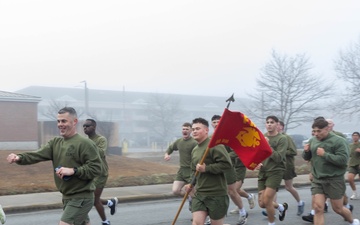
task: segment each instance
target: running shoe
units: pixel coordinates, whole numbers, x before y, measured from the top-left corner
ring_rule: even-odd
[[[113,215],[116,213],[117,203],[118,205],[118,199],[115,197],[111,199],[112,204],[113,203],[110,207],[110,214]]]
[[[358,199],[359,195],[358,197],[357,193],[353,193],[353,195],[349,198],[352,200],[354,200]]]
[[[2,206],[0,204],[0,220],[1,224],[5,224],[6,220],[6,216],[4,211],[3,210]]]
[[[246,214],[242,216],[239,216],[239,222],[238,220],[237,225],[245,225],[247,221],[248,214],[246,211]]]
[[[283,203],[284,209],[283,211],[279,211],[279,220],[282,221],[284,220],[286,213],[286,212],[288,208],[288,204],[287,203]]]
[[[248,198],[249,208],[252,209],[255,207],[256,196],[253,194],[248,194],[252,197],[250,198]]]
[[[301,202],[303,203],[300,205],[298,205],[298,208],[297,215],[300,216],[303,214],[304,210],[305,202]]]
[[[310,213],[306,216],[302,216],[302,219],[305,221],[313,223],[314,220],[314,216]]]

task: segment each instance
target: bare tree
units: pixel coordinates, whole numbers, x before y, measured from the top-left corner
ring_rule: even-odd
[[[329,81],[328,85],[320,76],[312,74],[313,68],[305,54],[298,54],[293,57],[279,54],[273,50],[271,59],[261,70],[259,79],[257,79],[257,86],[256,91],[248,96],[253,100],[253,104],[249,105],[246,110],[251,118],[254,118],[263,123],[267,115],[274,115],[284,122],[286,129],[292,129],[298,127],[304,122],[310,121],[315,117],[314,112],[323,108],[322,100],[330,97],[332,86]]]
[[[41,114],[46,117],[54,121],[58,120],[57,119],[57,117],[58,111],[64,107],[70,106],[71,104],[71,103],[64,101],[59,101],[52,99],[50,99],[49,104],[49,106],[42,111]],[[82,109],[78,110],[77,108],[77,111],[78,117],[82,116],[84,113]]]
[[[150,121],[149,126],[149,131],[151,131],[154,139],[162,143],[162,147],[166,147],[165,144],[171,141],[178,131],[178,125],[179,121],[182,117],[183,111],[181,108],[181,103],[180,99],[173,97],[170,95],[165,96],[163,95],[154,94],[149,97],[147,108],[149,120]]]
[[[57,119],[57,116],[58,112],[60,109],[69,105],[67,102],[59,101],[58,101],[51,99],[49,102],[49,107],[46,108],[45,111],[41,112],[42,115],[54,121],[58,120]]]
[[[347,114],[351,116],[359,113],[360,107],[360,100],[358,96],[360,95],[360,37],[358,43],[350,44],[348,48],[344,51],[340,51],[338,59],[335,62],[335,69],[338,78],[344,81],[346,85],[346,89],[336,102],[339,103],[334,105],[334,110],[343,114]]]

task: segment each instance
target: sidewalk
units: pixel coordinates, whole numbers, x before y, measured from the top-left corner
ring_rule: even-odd
[[[0,196],[0,203],[6,213],[16,213],[41,210],[62,208],[61,195],[59,192],[46,192],[44,193],[10,195]],[[174,198],[180,198],[171,194],[172,184],[160,184],[158,185],[134,186],[129,187],[109,188],[105,188],[102,195],[102,198],[106,198],[117,197],[119,200],[119,204],[126,202],[130,202]],[[244,182],[243,189],[249,192],[257,193],[257,178],[246,178]],[[308,185],[310,184],[308,174],[304,175],[299,175],[295,178],[293,183],[295,187],[299,186]]]

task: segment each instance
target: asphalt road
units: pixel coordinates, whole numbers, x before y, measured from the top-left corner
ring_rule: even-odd
[[[118,204],[117,212],[114,216],[110,216],[107,208],[106,211],[112,225],[171,225],[182,200],[180,199],[168,199],[164,200],[150,201]],[[6,225],[41,225],[58,224],[62,210],[47,210],[28,213],[8,214]],[[297,205],[292,195],[283,189],[278,192],[278,203],[286,202],[290,205],[284,221],[276,221],[277,224],[296,225],[305,225],[310,223],[302,221],[301,217],[296,215],[297,209]],[[256,225],[267,224],[267,218],[261,215],[261,210],[257,205],[253,210],[248,209],[248,204],[246,199],[242,199],[249,214],[247,225]],[[347,225],[348,223],[344,221],[342,217],[333,212],[330,206],[329,212],[325,214],[325,225]],[[304,216],[310,211],[311,205],[311,199],[309,186],[304,186],[298,189],[300,195],[306,203]],[[191,214],[188,210],[186,202],[176,222],[177,225],[190,225]],[[101,224],[100,218],[94,208],[90,213],[91,225]],[[349,200],[354,207],[353,215],[360,217],[360,200]],[[225,218],[225,223],[235,225],[239,215],[229,215]],[[229,211],[235,207],[232,203],[229,208]],[[351,195],[349,186],[346,194]],[[360,186],[358,183],[357,187],[360,191]]]

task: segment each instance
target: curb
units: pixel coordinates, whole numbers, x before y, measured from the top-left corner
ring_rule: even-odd
[[[169,193],[159,194],[142,194],[134,196],[135,195],[129,195],[125,196],[117,197],[119,200],[119,204],[124,203],[129,203],[146,201],[159,200],[170,199],[175,198],[179,198],[181,197],[175,195],[170,192]],[[57,209],[62,209],[63,205],[60,201],[59,203],[45,204],[36,204],[28,206],[15,206],[5,207],[3,208],[4,210],[7,214],[20,213],[39,211]],[[301,187],[310,185],[310,182],[296,182],[292,184],[295,187]],[[257,192],[257,187],[249,187],[243,189],[247,192]],[[281,185],[279,189],[284,189],[284,185]]]
[[[56,209],[60,209],[64,206],[63,205],[62,203],[53,203],[55,204],[37,205],[36,204],[29,206],[22,206],[4,207],[3,210],[7,213],[5,214],[20,213],[30,212],[39,211]]]
[[[57,209],[63,209],[63,205],[60,201],[59,203],[47,204],[36,204],[28,206],[19,206],[3,207],[3,210],[8,214],[21,213],[39,211]],[[179,198],[171,193],[167,194],[147,194],[135,196],[128,196],[116,197],[119,199],[119,203],[123,203],[140,202],[144,201],[161,200],[166,199],[177,198]]]

